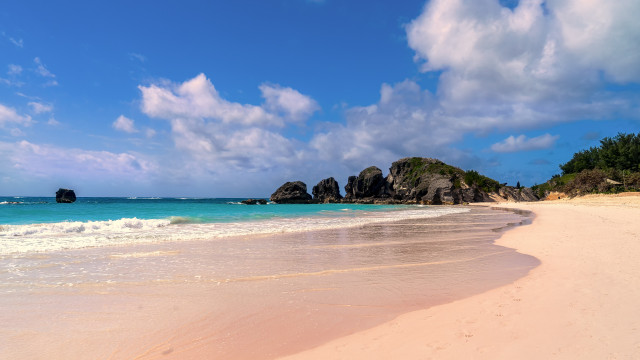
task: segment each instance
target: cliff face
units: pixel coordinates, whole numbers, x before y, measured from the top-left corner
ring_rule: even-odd
[[[365,169],[357,176],[350,176],[345,187],[346,196],[340,201],[347,203],[377,203],[447,205],[477,202],[490,202],[500,199],[516,201],[537,201],[538,199],[530,188],[515,188],[501,185],[496,181],[481,175],[474,171],[466,172],[459,168],[446,164],[438,159],[413,157],[401,159],[393,163],[385,179],[380,169],[374,166]],[[322,181],[314,187],[314,202],[339,201],[336,189],[338,185],[332,177]]]

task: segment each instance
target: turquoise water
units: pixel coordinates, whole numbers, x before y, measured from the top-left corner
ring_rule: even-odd
[[[240,203],[241,199],[151,198],[116,198],[84,197],[71,204],[57,204],[54,197],[0,197],[0,255],[20,253],[43,252],[91,247],[114,246],[172,241],[203,240],[226,237],[284,233],[331,229],[407,219],[435,217],[469,210],[461,207],[441,207],[386,205],[340,204],[322,204],[286,205],[282,204],[246,205]]]
[[[309,216],[348,216],[354,214],[347,211],[385,211],[406,208],[402,206],[343,204],[288,204],[246,205],[239,203],[245,199],[225,198],[130,198],[108,197],[83,197],[71,204],[57,204],[54,197],[0,197],[0,225],[8,224],[18,225],[72,221],[98,221],[117,220],[125,218],[149,219],[167,219],[174,223],[207,223],[248,221],[277,218],[291,218]]]

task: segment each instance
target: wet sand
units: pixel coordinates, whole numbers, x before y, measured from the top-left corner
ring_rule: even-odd
[[[587,196],[582,198],[534,203],[499,204],[503,207],[533,211],[536,215],[532,225],[507,231],[496,243],[540,258],[541,265],[532,270],[530,274],[511,283],[474,296],[402,315],[382,325],[331,341],[316,348],[287,357],[287,359],[584,359],[637,359],[640,352],[640,238],[640,195],[636,193],[617,196]]]
[[[537,259],[493,243],[508,228],[530,220],[524,215],[486,208],[473,208],[471,212],[426,219],[306,233],[88,249],[1,258],[5,270],[0,275],[0,325],[0,358],[21,359],[158,359],[271,359],[300,352],[380,326],[402,314],[447,303],[511,283],[538,265]]]

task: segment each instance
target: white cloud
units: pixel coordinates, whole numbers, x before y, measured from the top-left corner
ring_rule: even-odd
[[[15,38],[8,35],[4,32],[1,32],[2,36],[4,37],[10,42],[17,47],[22,48],[24,47],[24,44],[23,39],[19,38]]]
[[[60,125],[60,122],[55,119],[54,117],[50,117],[47,122],[48,125],[55,126]]]
[[[34,58],[34,62],[37,66],[36,71],[41,76],[45,77],[56,78],[55,74],[51,73],[42,62],[39,57],[35,57],[37,58]]]
[[[143,63],[146,61],[146,57],[145,56],[138,53],[129,53],[129,55],[130,59],[134,59],[142,63]]]
[[[156,135],[156,131],[155,130],[151,128],[147,128],[145,131],[145,135],[147,138],[151,138],[155,136]]]
[[[142,111],[152,117],[166,119],[186,118],[191,119],[204,119],[216,121],[226,124],[245,126],[283,126],[288,122],[300,122],[320,108],[313,99],[290,88],[283,88],[277,85],[264,85],[260,87],[266,100],[265,106],[259,106],[232,102],[222,98],[209,79],[202,73],[193,78],[180,84],[163,83],[146,86],[138,86],[142,93]]]
[[[0,128],[1,128],[10,123],[14,123],[19,125],[28,126],[31,124],[32,120],[30,116],[26,115],[19,115],[15,109],[0,104]]]
[[[432,94],[423,90],[413,81],[406,80],[394,85],[383,84],[380,91],[380,101],[370,106],[349,108],[345,113],[347,121],[345,125],[333,124],[328,131],[316,134],[309,144],[322,160],[343,163],[353,170],[374,164],[388,164],[400,157],[426,155],[452,160],[459,154],[447,147],[453,142],[461,139],[464,133],[458,124],[439,112],[436,100]]]
[[[157,167],[153,162],[146,160],[135,154],[129,153],[114,153],[106,151],[93,151],[70,148],[65,148],[49,145],[39,145],[24,140],[17,143],[9,151],[7,144],[3,147],[8,153],[8,157],[12,164],[12,167],[33,176],[44,177],[58,176],[63,175],[70,178],[87,179],[93,177],[104,177],[124,179],[128,177],[145,177],[156,171]]]
[[[603,77],[617,82],[640,81],[640,26],[632,14],[640,13],[640,3],[633,1],[614,2],[593,0],[587,2],[576,0],[521,0],[513,10],[501,6],[498,0],[431,0],[421,15],[407,26],[408,43],[416,52],[416,60],[423,61],[423,71],[441,71],[437,94],[442,111],[452,117],[453,121],[465,123],[471,128],[522,128],[585,118],[608,118],[616,111],[631,114],[634,100],[622,95],[614,98],[604,91]]]
[[[18,75],[22,73],[23,69],[20,65],[10,64],[9,63],[7,74],[10,75]]]
[[[549,134],[545,134],[540,136],[532,138],[528,138],[524,135],[520,135],[516,137],[510,136],[502,141],[494,144],[490,147],[492,151],[500,153],[510,153],[514,152],[538,150],[547,149],[553,146],[559,137],[560,136],[553,136]]]
[[[112,124],[113,128],[119,131],[122,131],[128,133],[134,133],[138,132],[134,125],[134,121],[122,115],[120,115]]]
[[[42,103],[33,101],[34,102],[29,102],[28,104],[32,109],[33,113],[38,114],[51,112],[53,110],[53,106],[49,104]]]
[[[167,84],[144,86],[138,86],[142,93],[142,109],[144,113],[152,117],[167,119],[182,118],[205,118],[219,121],[230,124],[251,125],[283,125],[283,120],[277,116],[266,111],[260,107],[252,105],[230,102],[222,98],[211,82],[202,73],[197,76],[179,85]]]
[[[265,101],[265,107],[269,110],[275,113],[283,113],[285,117],[289,117],[294,121],[303,121],[310,117],[315,112],[321,109],[315,100],[289,87],[283,87],[276,85],[261,84],[259,88]]]
[[[231,169],[250,172],[260,169],[269,169],[298,161],[304,151],[304,145],[284,136],[274,129],[282,128],[286,123],[300,123],[319,109],[318,104],[311,98],[293,89],[276,85],[261,85],[260,89],[266,102],[260,106],[231,102],[223,98],[203,73],[193,78],[181,84],[162,83],[139,87],[142,93],[142,111],[149,116],[168,120],[171,125],[171,134],[176,148],[191,161],[196,162],[203,170],[214,173],[227,172]]]

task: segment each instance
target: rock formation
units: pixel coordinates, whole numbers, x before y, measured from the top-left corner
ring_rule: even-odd
[[[298,204],[311,203],[312,199],[311,195],[307,193],[307,187],[305,183],[301,181],[295,181],[293,182],[287,182],[279,188],[271,195],[270,200],[273,202],[281,204]]]
[[[526,202],[531,201],[537,201],[538,199],[531,188],[522,187],[518,189],[510,186],[505,186],[500,188],[498,194],[503,198],[510,201],[522,201]]]
[[[262,205],[266,205],[267,203],[268,202],[264,199],[253,199],[252,198],[245,200],[241,201],[242,204],[249,205],[258,205],[256,204]]]
[[[449,205],[477,202],[491,202],[502,199],[513,201],[535,201],[539,199],[530,188],[515,188],[507,186],[474,171],[465,171],[436,159],[414,157],[401,159],[393,163],[388,176],[384,178],[381,170],[374,166],[365,169],[357,176],[350,176],[345,187],[346,196],[340,201],[347,203],[367,203]],[[341,200],[337,183],[332,177],[321,181],[313,189],[314,201],[306,192],[306,186],[302,182],[286,183],[271,196],[272,201],[286,203],[332,202]],[[299,184],[296,188],[293,184]]]
[[[335,203],[340,202],[342,198],[338,184],[336,180],[332,177],[325,179],[321,180],[317,185],[313,187],[312,192],[314,202],[327,203]]]
[[[380,169],[374,166],[371,166],[360,172],[358,176],[350,176],[347,184],[345,188],[346,193],[345,200],[349,202],[373,202],[377,199],[385,199],[389,198],[387,183]]]
[[[59,188],[59,189],[56,193],[56,202],[59,203],[72,203],[76,201],[76,196],[74,190]]]

